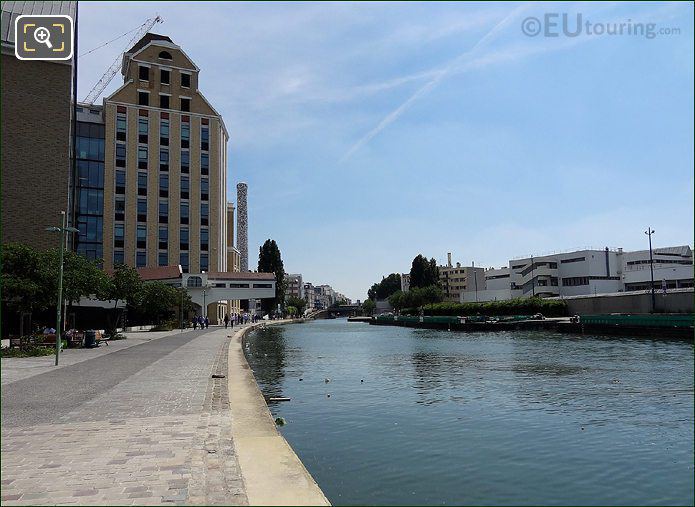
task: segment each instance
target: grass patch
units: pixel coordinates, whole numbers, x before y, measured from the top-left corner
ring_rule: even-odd
[[[28,346],[30,347],[18,348],[5,348],[0,350],[0,357],[5,358],[39,357],[44,356],[55,355],[55,347],[39,346]]]

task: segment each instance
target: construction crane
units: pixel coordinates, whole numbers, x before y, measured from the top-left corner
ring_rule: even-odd
[[[126,47],[123,52],[120,52],[112,64],[103,75],[100,80],[96,83],[84,100],[85,104],[92,105],[109,84],[117,73],[121,65],[122,58],[122,54],[126,51],[156,24],[164,21],[158,14],[153,18],[147,19],[137,30],[135,34]]]

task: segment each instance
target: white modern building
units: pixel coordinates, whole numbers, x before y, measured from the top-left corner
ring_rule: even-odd
[[[669,289],[693,287],[693,255],[692,250],[688,245],[653,249],[653,262],[654,280],[656,288],[661,289],[665,288]],[[624,263],[622,281],[625,291],[645,290],[650,288],[651,276],[649,258],[649,250],[639,250],[641,251],[628,252],[624,253]]]
[[[490,301],[533,296],[550,297],[601,294],[648,289],[650,285],[649,251],[624,252],[621,248],[615,249],[604,248],[603,250],[591,249],[534,257],[520,258],[509,261],[509,268],[491,269],[485,271],[485,288],[477,293],[461,292],[460,302]],[[655,287],[684,288],[693,286],[693,262],[692,251],[689,246],[674,247],[653,249]]]

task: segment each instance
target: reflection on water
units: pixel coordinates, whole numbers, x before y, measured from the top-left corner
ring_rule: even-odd
[[[342,319],[263,329],[249,336],[247,356],[264,395],[291,397],[291,402],[271,406],[271,411],[289,422],[281,430],[333,504],[666,504],[693,504],[693,347],[690,343],[516,332],[467,334],[352,324]]]

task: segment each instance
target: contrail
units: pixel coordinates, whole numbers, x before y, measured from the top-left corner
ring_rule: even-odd
[[[511,20],[517,16],[519,12],[527,9],[529,5],[522,5],[514,10],[499,22],[489,31],[469,50],[455,58],[444,68],[436,73],[434,77],[419,89],[409,98],[397,108],[386,116],[375,128],[370,131],[349,149],[339,162],[342,163],[349,159],[353,154],[377,135],[384,129],[393,122],[404,112],[419,98],[427,93],[437,86],[452,70],[459,66],[462,60],[469,58],[482,46],[498,34],[498,32],[507,26]]]

